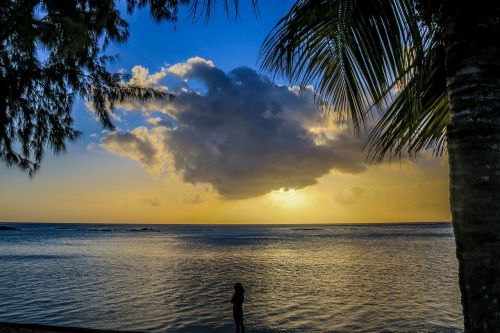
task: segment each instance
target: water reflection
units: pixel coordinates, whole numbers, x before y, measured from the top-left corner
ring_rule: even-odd
[[[230,301],[234,282],[239,280],[245,287],[245,322],[251,332],[356,331],[360,332],[395,331],[440,331],[459,332],[462,328],[456,263],[450,227],[411,226],[231,227],[189,227],[161,226],[135,233],[130,226],[103,226],[108,232],[99,232],[83,225],[73,229],[58,229],[54,226],[26,225],[16,234],[0,233],[0,320],[118,329],[178,332],[233,332],[234,328]]]

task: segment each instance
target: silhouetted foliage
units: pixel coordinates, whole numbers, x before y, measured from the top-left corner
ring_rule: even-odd
[[[106,65],[114,59],[103,52],[111,42],[120,43],[125,42],[128,36],[128,23],[121,17],[114,0],[74,0],[56,1],[10,0],[2,3],[0,14],[0,106],[0,159],[10,165],[17,166],[31,175],[38,170],[46,148],[58,154],[66,149],[66,142],[76,140],[81,133],[73,127],[72,106],[77,96],[84,96],[94,104],[96,115],[106,129],[114,129],[109,113],[115,103],[130,98],[146,99],[165,96],[164,92],[144,87],[124,84],[125,75],[108,72]],[[176,20],[178,3],[188,3],[184,0],[128,0],[127,11],[132,12],[137,8],[149,6],[152,17],[156,20]]]
[[[380,161],[386,156],[396,157],[404,153],[412,154],[424,149],[432,149],[439,153],[445,149],[446,127],[449,117],[449,104],[447,95],[444,52],[441,35],[434,18],[423,20],[417,2],[410,0],[367,0],[362,2],[347,0],[329,0],[319,1],[301,0],[296,2],[288,14],[280,20],[264,42],[261,56],[263,68],[283,75],[292,81],[303,85],[314,84],[321,98],[327,101],[342,119],[351,119],[356,129],[363,128],[367,119],[373,122],[369,111],[378,109],[383,111],[370,137],[370,152],[375,160]]]

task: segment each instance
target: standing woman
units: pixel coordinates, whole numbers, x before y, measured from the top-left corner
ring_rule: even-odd
[[[245,331],[243,321],[243,312],[242,305],[244,301],[244,289],[241,283],[237,283],[233,286],[235,291],[231,300],[231,302],[233,305],[233,316],[235,321],[236,327],[236,333],[244,333]]]

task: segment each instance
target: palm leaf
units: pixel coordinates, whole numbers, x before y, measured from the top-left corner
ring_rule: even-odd
[[[382,115],[371,132],[368,143],[370,156],[375,161],[380,162],[386,157],[392,158],[400,157],[404,154],[412,155],[424,149],[431,150],[438,154],[442,154],[446,147],[446,130],[449,119],[449,104],[446,83],[446,78],[443,46],[438,44],[429,49],[423,63],[418,63],[419,69],[415,70],[409,81],[396,95],[388,108]]]
[[[386,156],[397,156],[406,151],[412,152],[432,148],[442,151],[448,108],[443,70],[444,59],[437,50],[435,29],[422,21],[412,1],[406,0],[320,0],[299,0],[279,22],[265,40],[260,55],[263,69],[285,77],[293,84],[314,84],[322,101],[326,101],[337,114],[340,120],[351,120],[356,129],[366,129],[375,120],[380,118],[370,137],[370,153],[374,159],[379,161]],[[382,113],[382,117],[372,114],[374,109]]]

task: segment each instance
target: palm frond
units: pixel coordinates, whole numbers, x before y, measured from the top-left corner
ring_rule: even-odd
[[[190,16],[193,21],[197,21],[203,18],[205,22],[208,22],[215,12],[217,5],[217,0],[183,0],[186,2],[190,3]],[[225,14],[229,18],[234,18],[236,19],[240,17],[240,0],[222,0]],[[255,16],[258,16],[257,5],[259,0],[250,0]]]
[[[370,137],[370,153],[373,159],[379,161],[386,156],[394,157],[406,151],[413,152],[430,148],[442,151],[448,108],[443,70],[444,60],[439,53],[434,28],[422,21],[413,1],[407,0],[299,0],[285,17],[281,19],[263,43],[260,56],[263,69],[285,77],[293,84],[314,84],[322,101],[326,101],[337,114],[340,121],[351,120],[356,129],[365,129],[380,117],[371,111],[378,110],[383,114]]]
[[[446,129],[449,119],[449,103],[446,85],[446,78],[444,56],[444,48],[438,43],[429,49],[423,63],[418,64],[419,68],[413,72],[410,80],[396,95],[388,108],[382,115],[370,134],[368,144],[370,157],[376,162],[380,162],[386,157],[393,158],[400,157],[404,154],[412,155],[417,152],[425,149],[434,151],[438,155],[443,153],[446,148]]]
[[[376,101],[381,102],[385,100],[385,92],[397,79],[401,80],[408,63],[412,63],[423,47],[414,12],[408,2],[393,0],[389,1],[369,0],[362,1],[344,0],[299,0],[285,17],[281,19],[264,42],[260,58],[264,69],[283,75],[293,83],[312,83],[316,85],[319,93],[337,110],[342,118],[350,118],[356,127],[364,125],[367,112]]]

